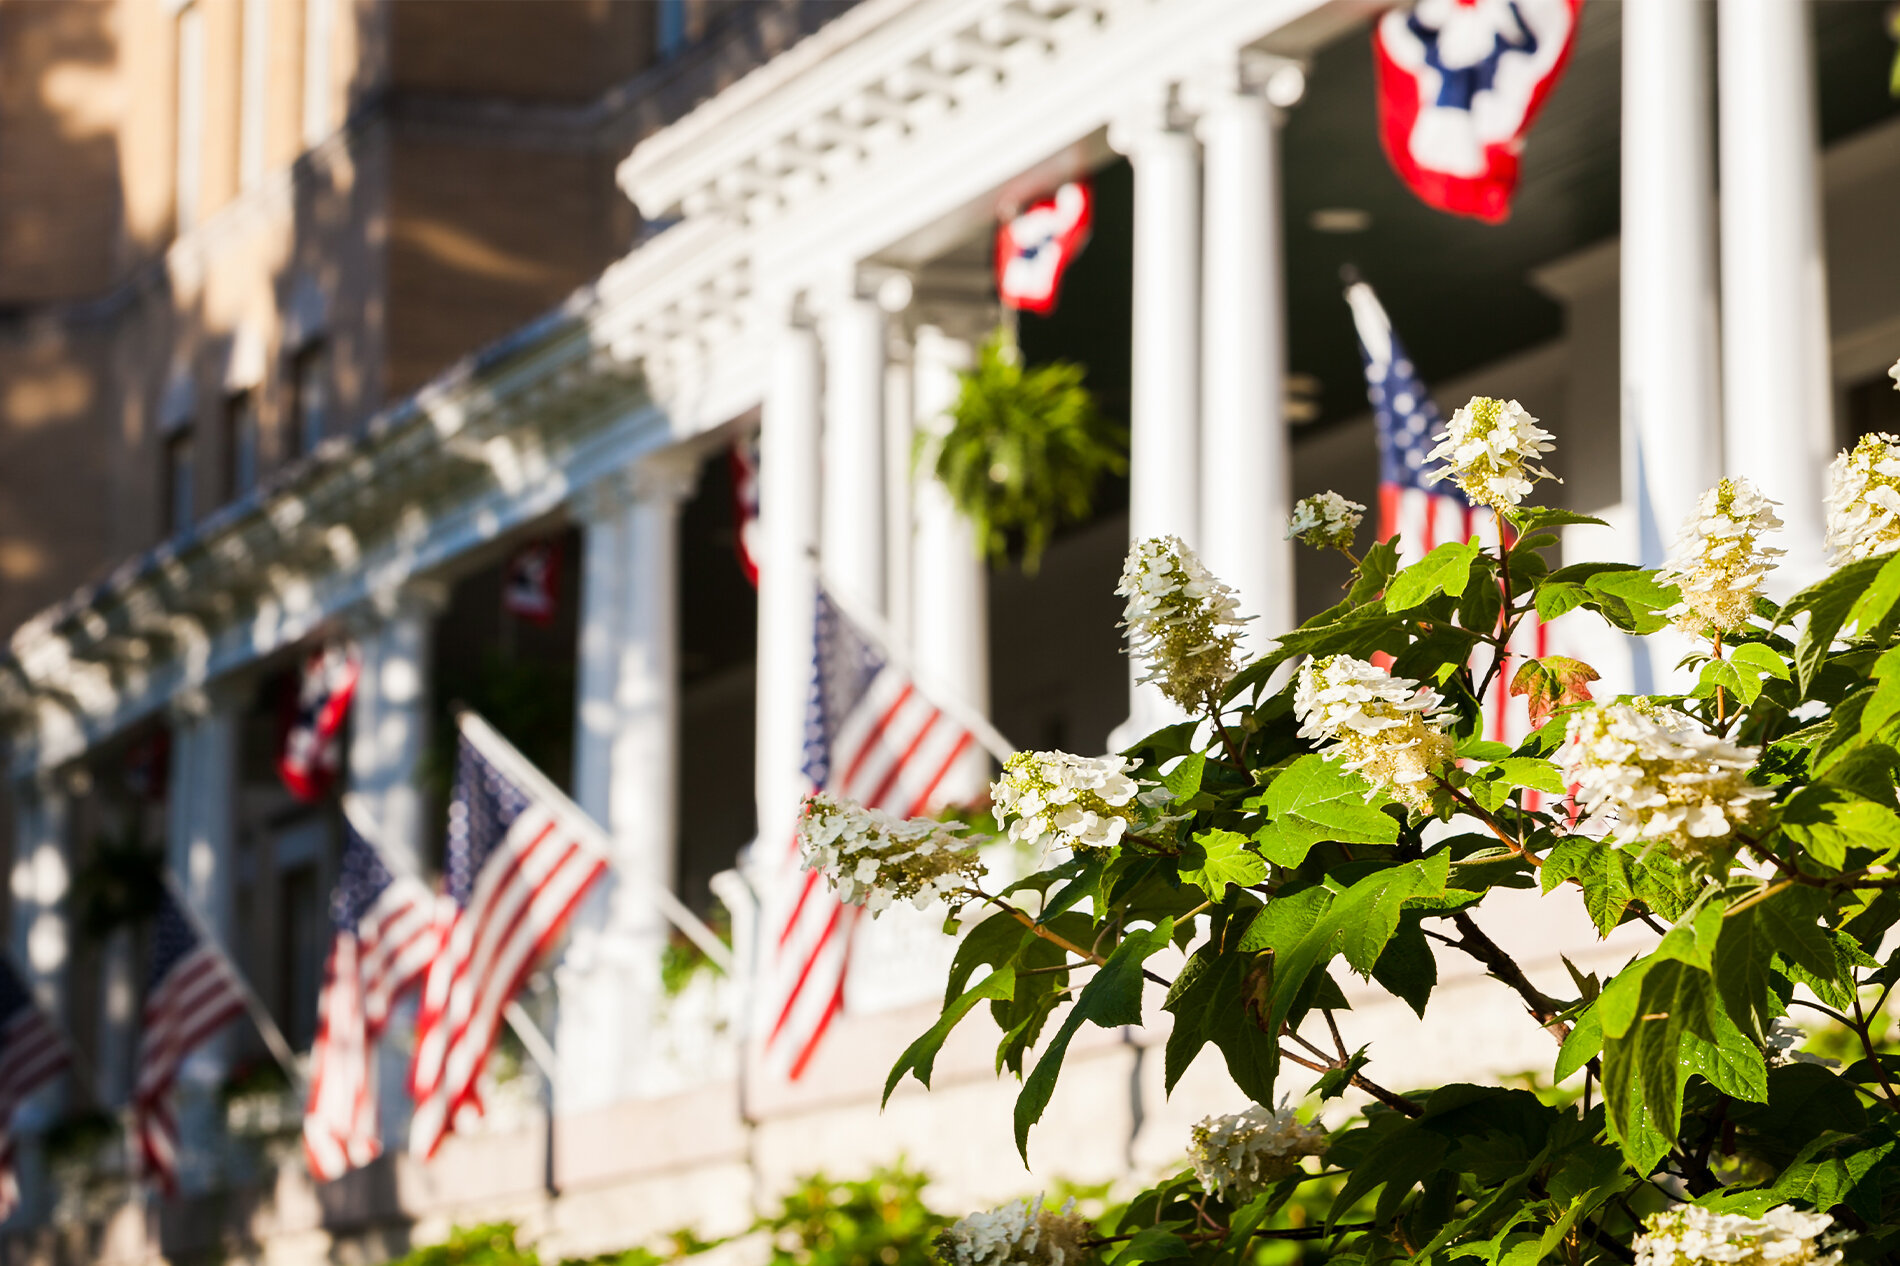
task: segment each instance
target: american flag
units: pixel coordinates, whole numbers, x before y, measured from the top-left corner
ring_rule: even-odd
[[[1428,456],[1444,423],[1373,290],[1365,282],[1354,282],[1345,291],[1358,334],[1370,401],[1375,413],[1380,460],[1379,539],[1400,538],[1400,564],[1415,562],[1439,544],[1478,537],[1494,548],[1497,540],[1496,518],[1490,510],[1473,507],[1450,481],[1428,482]],[[1514,663],[1508,662],[1498,671],[1484,701],[1485,737],[1515,746],[1531,732],[1527,699],[1508,694]],[[1509,644],[1511,659],[1547,655],[1548,629],[1533,612],[1520,622]],[[1492,660],[1490,648],[1480,648],[1472,666],[1481,681]]]
[[[0,1221],[10,1216],[20,1202],[14,1164],[15,1159],[10,1127],[14,1111],[38,1090],[56,1078],[71,1062],[66,1042],[9,963],[0,960]]]
[[[426,1159],[435,1154],[465,1108],[480,1112],[477,1085],[508,1003],[559,934],[587,888],[607,869],[607,855],[599,829],[504,739],[471,714],[462,713],[456,775],[449,808],[442,947],[431,960],[424,982],[411,1080],[415,1104],[410,1143],[412,1153]]]
[[[394,998],[423,975],[440,945],[434,895],[418,878],[394,875],[373,844],[346,821],[339,880],[331,899],[331,916],[335,931],[325,970],[304,1123],[304,1145],[310,1171],[318,1181],[330,1181],[374,1159],[381,1151],[371,1046],[385,1027]]]
[[[134,1133],[145,1173],[168,1195],[176,1191],[177,1134],[170,1094],[185,1056],[246,1009],[246,998],[238,978],[218,947],[202,938],[169,885],[161,892],[153,936],[133,1097]]]
[[[333,782],[340,768],[339,742],[360,670],[360,660],[353,649],[329,645],[309,657],[300,676],[294,714],[284,732],[278,767],[283,784],[299,800],[310,803],[321,799]]]
[[[909,675],[894,665],[821,589],[817,596],[813,680],[807,717],[804,771],[810,785],[904,817],[927,812],[941,804],[943,786],[978,736],[923,695]],[[777,898],[767,949],[771,957],[764,1046],[768,1064],[789,1080],[801,1078],[842,1006],[857,909],[833,898],[816,872],[803,871],[795,839],[787,849],[771,888]]]

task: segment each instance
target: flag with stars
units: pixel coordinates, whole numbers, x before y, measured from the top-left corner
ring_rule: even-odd
[[[804,771],[810,786],[907,818],[981,792],[981,786],[954,785],[968,767],[962,757],[979,741],[975,733],[926,697],[906,671],[887,656],[821,589],[817,597],[812,688],[808,705]],[[795,838],[788,846],[767,892],[768,960],[763,1020],[765,1061],[781,1078],[795,1081],[805,1073],[836,1016],[842,1011],[858,908],[837,901],[816,872],[804,870]]]
[[[507,741],[469,712],[458,716],[459,750],[448,818],[445,891],[440,914],[442,943],[426,970],[410,1081],[415,1103],[409,1147],[418,1158],[432,1158],[465,1111],[480,1113],[477,1084],[503,1019],[505,1008],[559,936],[580,899],[609,864],[600,829]]]
[[[1451,481],[1430,482],[1427,477],[1434,468],[1428,457],[1445,423],[1372,288],[1360,280],[1347,286],[1346,299],[1353,316],[1375,422],[1380,462],[1378,533],[1382,542],[1398,537],[1400,566],[1417,561],[1438,545],[1478,538],[1494,549],[1497,541],[1496,518],[1490,511],[1474,507]],[[1533,611],[1518,623],[1507,652],[1509,662],[1500,667],[1484,702],[1486,738],[1516,746],[1531,732],[1527,698],[1509,695],[1509,684],[1516,660],[1548,654],[1548,628]],[[1483,680],[1493,651],[1481,647],[1473,664],[1477,680]]]
[[[176,1192],[178,1136],[170,1097],[185,1056],[246,1010],[246,998],[238,978],[218,947],[202,938],[168,883],[161,893],[154,929],[133,1095],[134,1134],[144,1173],[167,1195]]]
[[[434,894],[415,877],[395,875],[371,842],[347,822],[338,883],[330,901],[334,933],[319,1001],[318,1031],[312,1047],[310,1084],[303,1129],[306,1160],[317,1181],[330,1181],[374,1159],[382,1150],[376,1111],[373,1044],[386,1025],[394,998],[421,978],[440,945]]]
[[[10,1120],[19,1106],[68,1067],[71,1055],[66,1041],[10,964],[0,959],[0,1221],[10,1216],[20,1201]]]

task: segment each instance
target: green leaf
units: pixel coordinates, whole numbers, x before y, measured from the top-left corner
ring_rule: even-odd
[[[1592,574],[1584,584],[1589,596],[1587,604],[1619,628],[1642,634],[1654,632],[1667,625],[1668,619],[1663,613],[1680,602],[1680,592],[1674,585],[1665,585],[1656,580],[1654,571],[1645,570],[1607,570]]]
[[[1278,865],[1298,867],[1314,844],[1327,840],[1348,843],[1389,844],[1397,842],[1399,825],[1395,819],[1365,802],[1371,788],[1361,777],[1314,753],[1301,757],[1279,775],[1251,804],[1265,808],[1270,822],[1254,835],[1264,855]]]
[[[1782,623],[1792,623],[1796,614],[1804,610],[1810,612],[1810,618],[1796,645],[1794,662],[1799,689],[1805,698],[1845,619],[1890,559],[1874,558],[1849,564],[1798,593],[1781,610]]]
[[[1609,1126],[1633,1164],[1644,1156],[1654,1141],[1645,1136],[1649,1129],[1672,1140],[1678,1128],[1683,1086],[1681,1052],[1683,1034],[1691,1032],[1713,1042],[1715,1031],[1710,1012],[1711,981],[1705,972],[1675,959],[1653,957],[1631,965],[1608,983],[1597,1004],[1604,1032],[1603,1077]]]
[[[1313,1090],[1322,1102],[1342,1095],[1350,1088],[1352,1080],[1369,1061],[1368,1048],[1363,1046],[1349,1058],[1345,1064],[1329,1069],[1314,1083]]]
[[[1229,882],[1246,888],[1267,878],[1267,867],[1261,857],[1251,850],[1249,838],[1231,830],[1211,829],[1199,833],[1179,857],[1179,873],[1182,880],[1201,889],[1210,900],[1219,900],[1225,893]]]
[[[1484,549],[1478,541],[1447,542],[1435,548],[1423,558],[1398,573],[1386,590],[1385,605],[1388,611],[1397,612],[1413,608],[1440,592],[1456,596],[1463,594],[1473,564]]]
[[[1603,1045],[1603,1030],[1596,1004],[1592,1002],[1584,1007],[1573,1020],[1571,1031],[1561,1045],[1553,1074],[1553,1084],[1560,1084],[1600,1053]]]
[[[1541,757],[1508,757],[1495,762],[1483,773],[1509,785],[1533,789],[1560,796],[1566,793],[1568,789],[1559,770],[1551,761]]]
[[[1398,541],[1394,539],[1377,543],[1368,548],[1362,559],[1347,599],[1349,605],[1356,607],[1374,600],[1385,590],[1398,569]]]
[[[1534,595],[1535,607],[1540,619],[1548,622],[1556,619],[1583,604],[1591,596],[1581,584],[1548,580],[1538,586]]]
[[[1787,661],[1778,653],[1770,647],[1760,643],[1743,643],[1732,648],[1729,653],[1729,661],[1752,669],[1764,676],[1772,676],[1781,680],[1791,680],[1791,670]]]
[[[1564,509],[1544,507],[1525,507],[1507,511],[1507,517],[1520,534],[1526,535],[1540,528],[1585,524],[1601,526],[1609,526],[1605,521],[1591,516]]]
[[[1408,1004],[1419,1016],[1423,1016],[1431,993],[1437,983],[1436,961],[1422,928],[1420,911],[1408,910],[1402,916],[1396,931],[1374,965],[1373,978],[1382,986]]]
[[[1163,919],[1156,927],[1130,932],[1085,986],[1033,1070],[1025,1080],[1014,1109],[1015,1138],[1026,1165],[1029,1129],[1039,1120],[1048,1105],[1070,1042],[1085,1021],[1107,1029],[1141,1022],[1144,961],[1169,943],[1173,932],[1173,919]]]
[[[1540,871],[1542,890],[1547,893],[1566,880],[1576,879],[1582,889],[1585,907],[1600,935],[1607,936],[1619,925],[1633,897],[1627,858],[1610,844],[1574,835],[1565,838],[1548,854]]]
[[[1141,1229],[1111,1258],[1107,1259],[1106,1266],[1132,1266],[1136,1263],[1167,1260],[1192,1256],[1191,1249],[1178,1232],[1189,1224],[1184,1219],[1151,1225]]]
[[[886,1103],[905,1074],[912,1073],[927,1089],[934,1069],[934,1061],[949,1033],[980,1001],[1009,999],[1014,994],[1016,969],[1007,965],[996,969],[945,1007],[937,1022],[925,1033],[907,1047],[889,1073],[884,1087],[882,1103]]]
[[[1896,622],[1900,620],[1900,553],[1887,556],[1871,582],[1856,600],[1848,612],[1845,623],[1855,626],[1860,636],[1869,637],[1877,644],[1884,644],[1892,635]]]
[[[1710,1013],[1716,1036],[1713,1042],[1688,1031],[1683,1034],[1682,1061],[1685,1069],[1699,1073],[1721,1092],[1733,1098],[1755,1102],[1765,1102],[1767,1098],[1767,1066],[1761,1049],[1719,1008],[1712,1008]]]
[[[1367,979],[1397,929],[1406,899],[1443,896],[1448,883],[1450,852],[1442,849],[1423,859],[1379,871],[1355,883],[1335,901],[1327,917],[1340,928],[1340,948],[1351,968],[1363,978]]]
[[[1200,788],[1206,765],[1206,757],[1200,752],[1190,752],[1177,763],[1172,770],[1161,776],[1161,781],[1177,802],[1184,802],[1193,798]]]
[[[1859,796],[1817,784],[1802,788],[1783,805],[1779,830],[1817,863],[1836,869],[1844,868],[1850,848],[1868,848],[1887,856],[1900,852],[1900,817],[1890,809]]]

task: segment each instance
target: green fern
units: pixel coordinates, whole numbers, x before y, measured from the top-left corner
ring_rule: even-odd
[[[1102,476],[1126,471],[1126,430],[1103,418],[1084,384],[1085,368],[1065,361],[1025,369],[1009,331],[1001,329],[981,346],[976,366],[962,376],[962,388],[945,434],[920,437],[920,453],[961,511],[973,523],[979,553],[1001,562],[1011,558],[1013,545],[1024,569],[1033,571],[1058,526],[1088,519]]]

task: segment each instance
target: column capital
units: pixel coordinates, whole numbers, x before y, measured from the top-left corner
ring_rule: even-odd
[[[1274,109],[1276,121],[1280,113],[1300,103],[1306,89],[1306,65],[1298,59],[1251,48],[1238,50],[1234,55],[1209,61],[1180,85],[1180,101],[1196,115],[1204,115],[1225,105],[1262,102]]]
[[[359,614],[378,622],[401,617],[429,618],[440,614],[447,608],[452,590],[447,582],[430,577],[413,577],[403,581],[373,589]]]
[[[683,501],[693,494],[699,480],[701,461],[697,455],[678,448],[671,448],[640,458],[625,471],[626,488],[632,498],[639,501]]]
[[[1134,102],[1110,120],[1107,136],[1110,147],[1125,156],[1135,160],[1142,149],[1164,140],[1193,139],[1192,116],[1182,100],[1181,85],[1173,82],[1155,82],[1138,88],[1130,94]]]

